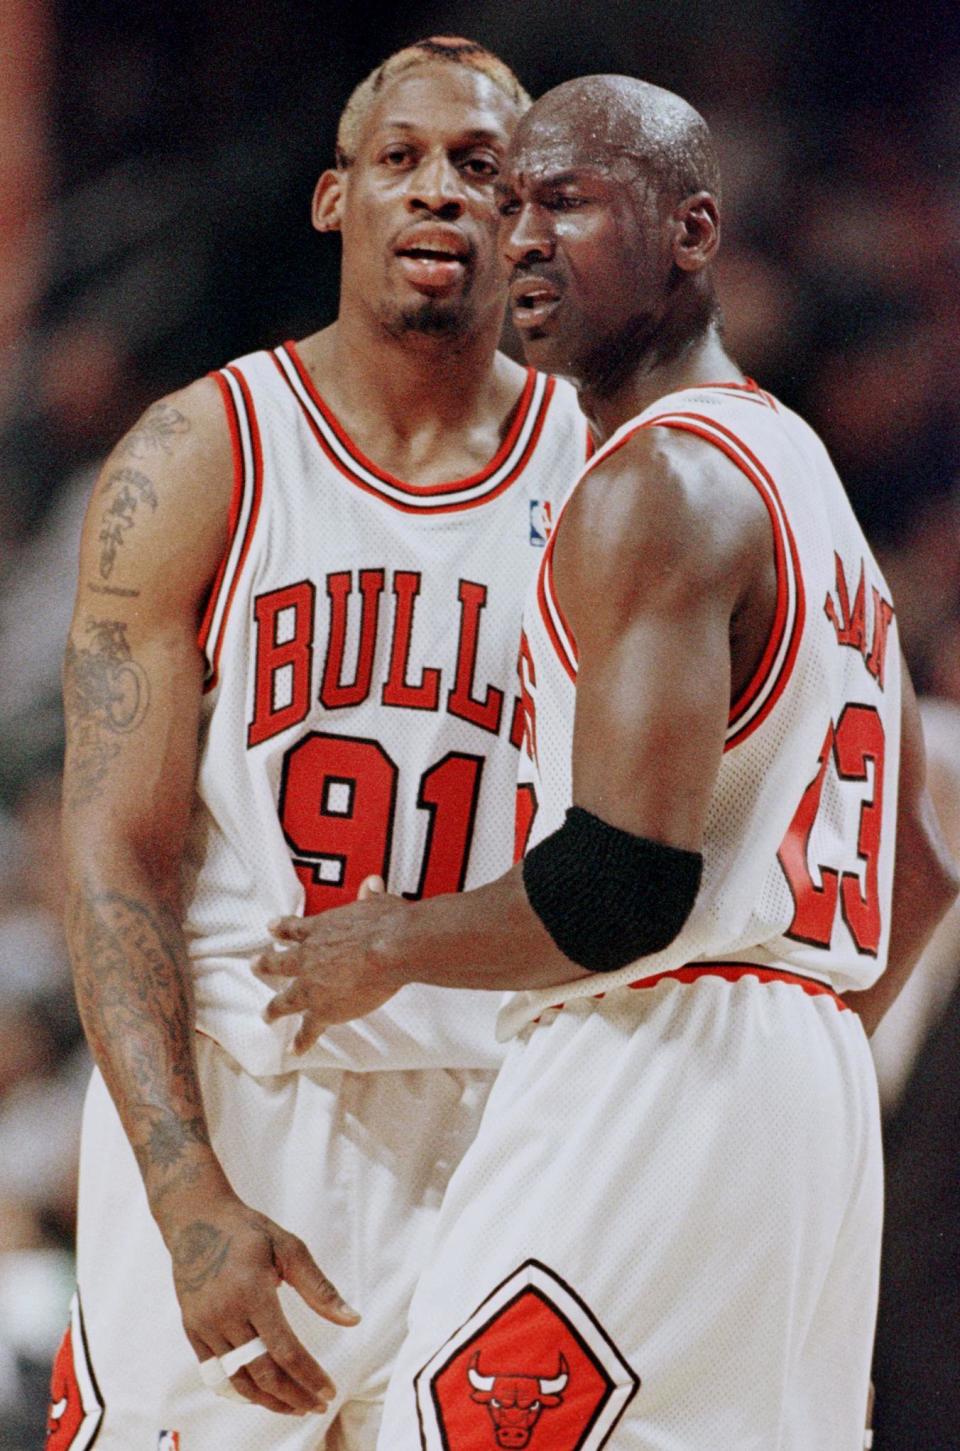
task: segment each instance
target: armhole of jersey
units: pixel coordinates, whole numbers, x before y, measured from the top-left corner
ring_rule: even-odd
[[[554,545],[564,511],[581,483],[601,462],[624,446],[643,424],[637,424],[598,448],[594,443],[590,430],[586,426],[586,459],[583,469],[566,496],[546,546],[536,580],[536,593],[539,611],[549,640],[558,659],[571,682],[576,683],[578,663],[578,652],[575,638],[557,598],[554,581],[553,564]]]
[[[539,375],[533,368],[528,368],[521,405],[526,411],[521,422],[523,426],[529,426],[526,442],[516,463],[497,492],[515,483],[521,476],[533,457],[541,438],[550,409],[556,395],[556,378],[548,375]],[[538,405],[535,394],[542,377],[543,389]],[[518,428],[516,420],[513,428]]]
[[[263,464],[259,429],[247,379],[233,364],[211,375],[220,390],[230,432],[234,476],[228,523],[227,546],[211,589],[198,634],[198,644],[205,653],[207,664],[204,692],[212,690],[218,682],[219,660],[231,603],[250,548],[261,504]]]
[[[773,479],[742,439],[715,419],[692,413],[661,414],[646,421],[643,427],[669,427],[695,434],[720,450],[734,463],[758,492],[768,514],[773,535],[777,592],[774,618],[768,640],[754,673],[733,703],[728,718],[724,749],[729,750],[747,739],[767,717],[782,694],[791,675],[801,640],[806,610],[804,585],[799,557],[789,519]]]
[[[557,531],[556,525],[547,543],[537,576],[536,593],[539,610],[543,624],[556,656],[570,680],[575,684],[577,676],[578,652],[574,636],[556,597],[553,573],[553,546]],[[557,527],[562,516],[562,509],[557,521]]]

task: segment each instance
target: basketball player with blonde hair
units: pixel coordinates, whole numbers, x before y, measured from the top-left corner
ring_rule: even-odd
[[[314,226],[343,236],[339,319],[301,342],[247,356],[154,405],[112,453],[91,498],[65,670],[67,917],[80,1011],[97,1065],[88,1100],[82,1149],[77,1297],[53,1378],[48,1449],[228,1451],[366,1451],[374,1444],[387,1374],[444,1185],[472,1137],[499,1056],[493,1033],[494,996],[414,988],[365,1021],[323,1035],[307,1052],[294,1030],[264,1020],[271,992],[250,970],[277,915],[321,912],[353,899],[371,874],[413,900],[483,883],[510,865],[520,712],[514,681],[522,591],[545,542],[558,491],[585,459],[588,435],[571,389],[496,352],[505,302],[497,261],[494,181],[527,98],[507,66],[473,42],[438,37],[404,49],[381,65],[351,96],[338,129],[336,165],[322,174],[313,199]]]

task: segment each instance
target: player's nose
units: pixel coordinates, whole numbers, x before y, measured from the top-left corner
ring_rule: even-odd
[[[454,220],[462,215],[466,207],[463,177],[445,154],[432,153],[424,157],[412,175],[407,200],[408,208],[412,211],[426,210],[447,220]]]
[[[517,211],[504,219],[501,229],[501,249],[504,257],[511,267],[530,262],[548,260],[553,256],[554,246],[552,235],[546,219],[541,209],[522,205]]]

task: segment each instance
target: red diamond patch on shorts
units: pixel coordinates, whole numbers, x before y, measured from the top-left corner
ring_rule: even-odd
[[[641,1383],[582,1299],[547,1267],[532,1259],[520,1267],[480,1305],[468,1321],[449,1339],[414,1379],[423,1451],[496,1451],[496,1447],[533,1451],[600,1451]]]
[[[70,1322],[56,1356],[52,1370],[47,1425],[46,1451],[85,1451],[94,1444],[103,1414],[103,1404],[89,1358],[81,1308],[78,1295],[74,1295],[70,1307]]]

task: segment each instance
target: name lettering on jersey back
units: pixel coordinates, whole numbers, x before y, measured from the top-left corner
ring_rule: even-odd
[[[880,689],[884,688],[886,654],[890,622],[894,615],[893,606],[880,592],[876,585],[871,584],[871,628],[867,629],[866,578],[864,559],[860,560],[859,579],[852,602],[843,563],[839,555],[835,554],[836,574],[836,597],[828,591],[824,605],[825,614],[835,629],[838,644],[855,650],[861,654],[868,672],[876,679]]]
[[[479,644],[488,595],[487,585],[460,579],[456,598],[448,606],[459,611],[457,648],[452,670],[442,663],[410,662],[416,604],[424,582],[420,571],[367,569],[330,573],[325,579],[326,647],[318,689],[313,685],[315,642],[323,638],[318,621],[318,589],[307,579],[260,594],[254,601],[255,655],[253,715],[248,728],[248,746],[255,746],[306,720],[315,699],[328,712],[360,705],[378,688],[382,706],[400,709],[434,711],[441,709],[497,736],[503,719],[504,691],[493,683],[477,681]],[[511,716],[510,739],[518,749],[522,733],[522,706],[517,696]],[[353,632],[354,645],[348,647],[351,602],[360,622]],[[382,627],[390,628],[388,649],[377,652]],[[377,661],[387,662],[381,678],[377,678]]]

